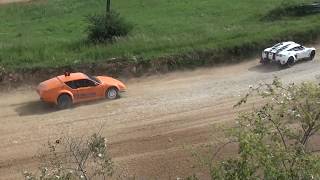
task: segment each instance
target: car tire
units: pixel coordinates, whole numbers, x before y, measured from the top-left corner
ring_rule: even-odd
[[[119,92],[117,88],[115,87],[110,87],[110,89],[109,87],[105,93],[105,97],[108,99],[113,100],[118,98],[119,96]]]
[[[313,60],[315,56],[315,51],[314,50],[310,53],[309,60]]]
[[[294,63],[294,58],[292,57],[290,57],[285,64],[283,64],[279,63],[279,67],[282,69],[285,69],[291,67]]]
[[[66,94],[63,94],[59,96],[57,100],[57,107],[60,109],[64,109],[69,108],[72,104],[72,97],[71,99],[70,95]]]
[[[292,57],[290,57],[285,65],[288,67],[292,67],[294,63],[294,58]]]

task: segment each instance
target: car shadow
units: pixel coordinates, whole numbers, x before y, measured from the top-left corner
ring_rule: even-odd
[[[47,114],[59,111],[62,111],[62,109],[58,109],[54,104],[50,104],[40,101],[32,101],[24,103],[11,105],[15,107],[15,110],[19,116],[23,116],[38,115]],[[82,106],[86,106],[104,103],[108,101],[108,100],[103,99],[99,99],[99,100],[90,101],[78,103],[71,106],[69,109],[74,109]]]
[[[259,64],[248,69],[249,71],[253,71],[263,73],[267,73],[279,71],[280,71],[286,68],[283,68],[279,67],[279,65],[270,63],[271,64]]]
[[[15,110],[19,116],[23,116],[36,115],[46,114],[58,111],[58,109],[53,105],[45,103],[41,101],[30,101],[32,102],[28,102],[20,104],[12,105],[15,106]]]
[[[270,63],[268,64],[259,64],[248,69],[249,71],[253,71],[263,73],[267,73],[279,71],[291,68],[292,67],[279,67],[281,66],[275,63]],[[299,66],[301,64],[305,63],[310,62],[310,60],[304,59],[300,60],[296,62],[295,62],[293,66]]]

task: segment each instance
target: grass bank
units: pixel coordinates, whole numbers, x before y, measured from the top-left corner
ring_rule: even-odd
[[[159,63],[169,63],[169,68],[174,68],[178,66],[211,64],[220,61],[223,57],[245,55],[275,41],[285,39],[312,40],[320,34],[320,15],[314,15],[302,17],[286,18],[276,21],[262,21],[261,19],[271,10],[282,5],[284,2],[294,4],[302,1],[294,0],[228,0],[200,0],[196,1],[182,0],[140,0],[130,1],[122,0],[112,1],[112,8],[117,10],[130,22],[136,27],[127,38],[121,38],[114,44],[95,45],[85,43],[86,35],[85,29],[87,25],[86,16],[96,13],[103,13],[105,0],[90,1],[86,0],[37,0],[29,3],[15,4],[0,6],[0,64],[8,71],[25,71],[44,68],[77,67],[87,64],[96,64],[108,62],[115,64],[114,57],[120,63],[125,64],[129,63],[142,64],[149,66]],[[233,57],[228,60],[232,61]]]

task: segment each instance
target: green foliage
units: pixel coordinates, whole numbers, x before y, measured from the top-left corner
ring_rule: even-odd
[[[0,6],[0,64],[8,70],[23,68],[72,66],[79,63],[87,63],[100,61],[116,57],[130,57],[134,56],[149,60],[153,58],[175,54],[182,54],[187,52],[204,51],[218,53],[226,49],[240,51],[242,46],[252,44],[256,49],[268,42],[272,43],[281,39],[290,40],[298,33],[310,35],[305,31],[313,31],[313,34],[319,34],[320,28],[320,20],[319,15],[297,18],[289,18],[284,21],[268,22],[259,20],[271,10],[282,5],[285,0],[216,0],[212,1],[206,0],[191,1],[187,0],[137,0],[133,1],[123,0],[112,1],[112,9],[116,10],[130,23],[134,25],[133,31],[125,38],[119,38],[114,44],[86,44],[87,34],[86,30],[88,25],[85,17],[95,13],[102,15],[105,11],[105,0],[90,1],[86,0],[70,0],[66,1],[56,0],[49,1],[32,1],[28,3],[4,5]],[[289,0],[297,4],[299,0]],[[197,59],[189,62],[196,64]],[[206,56],[202,61],[210,59]],[[299,39],[306,39],[305,35]]]
[[[292,3],[292,1],[285,1],[282,5],[270,11],[264,18],[264,19],[269,20],[279,20],[283,18],[283,17],[296,16],[304,16],[313,14],[320,13],[320,2],[316,3],[314,3],[306,2],[302,1],[298,3]]]
[[[188,177],[187,176],[186,180],[199,180],[199,179],[196,175],[193,175]]]
[[[291,84],[285,87],[277,78],[270,84],[261,84],[255,88],[251,88],[249,93],[235,106],[238,106],[246,102],[249,97],[257,95],[265,99],[265,104],[258,108],[255,108],[253,111],[241,114],[237,119],[238,126],[233,133],[233,138],[239,143],[239,156],[217,164],[211,171],[212,179],[308,179],[320,179],[320,157],[314,153],[314,149],[309,143],[311,138],[320,131],[320,86],[314,83],[306,82],[299,85]]]
[[[105,138],[97,134],[93,134],[92,136],[85,139],[83,138],[67,138],[60,140],[58,140],[54,143],[48,143],[49,153],[47,151],[40,155],[40,161],[42,162],[39,168],[40,172],[34,174],[25,170],[24,174],[23,174],[26,180],[49,180],[60,179],[64,180],[83,179],[87,180],[92,179],[105,179],[113,175],[113,163],[109,155],[107,146]]]
[[[94,15],[89,17],[88,20],[89,24],[88,29],[88,40],[92,42],[102,42],[111,41],[115,38],[123,36],[125,36],[132,30],[133,26],[127,22],[121,17],[119,13],[112,11],[106,14],[100,15]]]

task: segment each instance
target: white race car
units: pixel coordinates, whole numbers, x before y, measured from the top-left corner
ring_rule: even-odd
[[[262,53],[260,63],[265,64],[272,62],[276,62],[282,66],[292,66],[296,61],[304,59],[311,60],[313,60],[315,56],[316,50],[315,48],[308,48],[294,42],[290,41],[286,42],[282,42],[277,44],[272,47],[265,49]]]

